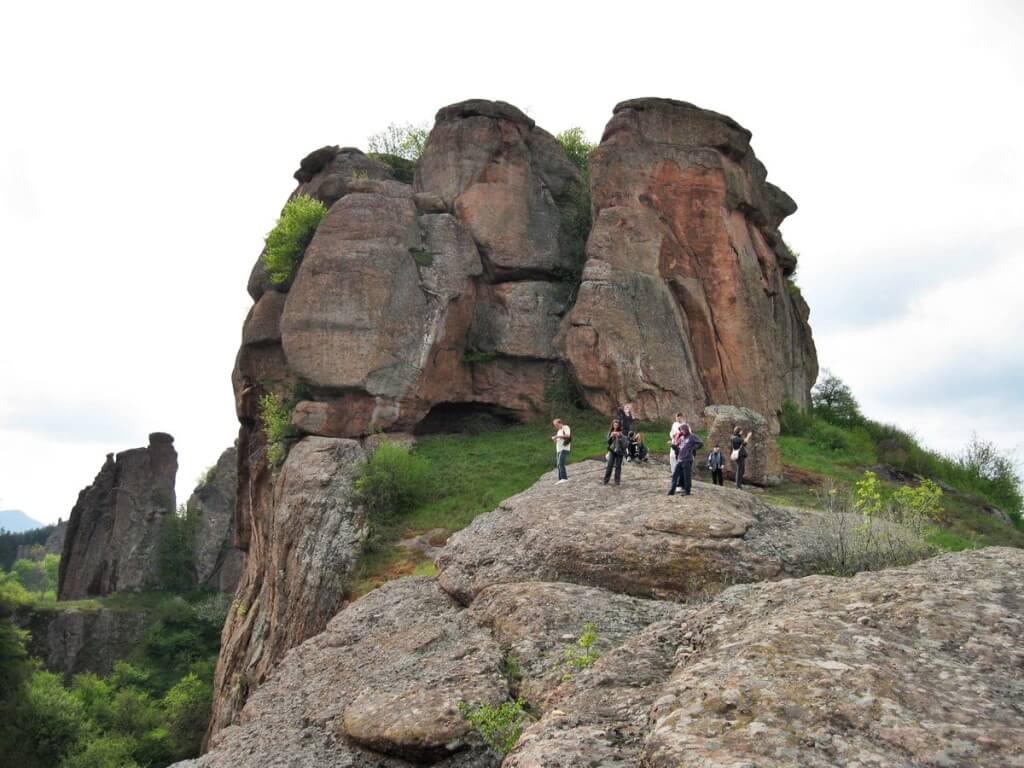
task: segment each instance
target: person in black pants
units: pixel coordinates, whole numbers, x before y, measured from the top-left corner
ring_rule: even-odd
[[[748,455],[746,448],[752,437],[752,432],[748,432],[746,438],[742,437],[741,426],[736,426],[731,441],[735,475],[735,485],[737,489],[742,489],[743,478],[745,469],[745,462]]]
[[[709,454],[708,459],[708,469],[710,470],[713,484],[721,487],[724,483],[723,474],[724,458],[720,451],[720,447],[716,445]]]
[[[697,436],[691,432],[688,425],[684,423],[680,428],[681,437],[678,445],[677,460],[668,495],[675,495],[676,487],[682,487],[683,495],[691,495],[692,471],[695,453],[703,444]]]
[[[616,485],[620,485],[623,458],[628,449],[628,441],[622,430],[621,422],[617,419],[612,422],[607,438],[608,451],[606,469],[603,482],[607,486],[614,468],[614,480]]]

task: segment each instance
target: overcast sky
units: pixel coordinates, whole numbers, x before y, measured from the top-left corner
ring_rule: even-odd
[[[674,97],[728,114],[754,132],[753,146],[774,181],[795,197],[801,209],[783,225],[784,236],[802,254],[797,278],[809,302],[820,361],[850,383],[868,415],[912,429],[931,447],[954,452],[976,431],[1008,448],[1024,444],[1024,314],[1020,297],[1024,277],[1024,2],[969,2],[745,3],[443,3],[241,3],[8,3],[0,13],[0,277],[0,507],[17,507],[48,523],[67,514],[108,453],[145,444],[149,431],[171,431],[180,455],[179,501],[237,434],[229,376],[249,301],[247,275],[288,193],[299,158],[323,144],[360,145],[390,122],[426,122],[442,105],[473,97],[511,101],[553,132],[578,124],[596,141],[618,100],[643,96]]]

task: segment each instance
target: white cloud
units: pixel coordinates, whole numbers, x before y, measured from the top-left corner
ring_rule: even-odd
[[[229,375],[248,301],[244,284],[262,241],[292,186],[291,173],[304,153],[324,144],[357,145],[389,123],[427,120],[444,104],[475,96],[514,102],[553,132],[578,123],[597,139],[617,100],[648,95],[672,96],[729,114],[754,131],[754,145],[771,176],[802,205],[784,231],[803,256],[799,280],[811,304],[822,360],[850,380],[869,412],[918,429],[928,441],[945,439],[927,404],[948,410],[950,383],[928,378],[948,356],[943,345],[929,345],[924,328],[939,327],[963,357],[966,373],[982,358],[994,373],[1021,344],[983,319],[998,311],[987,288],[969,288],[973,278],[1020,280],[1011,263],[1024,254],[1020,202],[1024,197],[1021,13],[1016,3],[731,3],[727,9],[704,3],[607,5],[522,2],[513,9],[471,3],[386,5],[194,3],[55,3],[5,6],[0,24],[0,65],[5,73],[0,139],[0,222],[4,291],[0,306],[0,498],[40,518],[64,516],[109,451],[143,445],[149,430],[176,434],[182,492],[236,435]],[[1020,400],[1002,394],[977,401],[974,422],[996,426]],[[914,338],[902,356],[871,345]],[[960,315],[952,322],[940,316],[946,306]]]

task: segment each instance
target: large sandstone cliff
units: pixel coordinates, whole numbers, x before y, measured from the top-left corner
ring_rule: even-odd
[[[175,479],[178,465],[172,437],[164,433],[152,433],[148,446],[108,455],[105,463],[91,485],[82,490],[68,520],[59,571],[58,597],[61,601],[104,595],[117,591],[142,589],[153,585],[157,578],[157,550],[160,527],[164,518],[175,512]]]
[[[314,197],[329,207],[292,278],[275,286],[258,259],[248,282],[254,304],[246,320],[233,377],[239,421],[236,544],[249,558],[224,634],[211,735],[234,720],[249,694],[292,646],[321,631],[342,606],[366,525],[346,498],[369,433],[449,429],[477,414],[510,421],[539,418],[550,390],[576,389],[600,411],[631,399],[642,417],[665,417],[684,406],[696,419],[711,401],[751,406],[773,418],[786,397],[804,403],[817,371],[805,306],[786,289],[785,278],[796,266],[778,235],[778,224],[796,205],[770,183],[749,146],[750,134],[723,116],[664,99],[620,104],[592,161],[591,186],[595,224],[585,249],[569,213],[583,180],[555,138],[517,108],[503,102],[472,100],[442,108],[409,185],[396,181],[389,166],[352,148],[322,147],[301,160],[294,194]],[[259,417],[260,398],[270,392],[291,405],[296,436],[282,469],[271,468]],[[311,563],[332,578],[308,573]]]
[[[1016,640],[1024,614],[1024,553],[999,548],[948,555],[905,568],[846,577],[785,578],[805,565],[804,518],[766,506],[743,492],[698,483],[693,498],[665,497],[663,472],[647,466],[630,470],[629,494],[598,484],[599,464],[576,464],[572,487],[555,485],[552,473],[455,536],[438,559],[438,578],[399,578],[344,608],[318,633],[285,655],[249,699],[236,722],[215,735],[206,756],[182,765],[197,768],[343,765],[382,768],[498,766],[526,768],[584,766],[773,766],[1018,765],[1024,713],[1014,705],[1024,694],[1019,672],[1024,656]],[[459,701],[495,704],[522,696],[533,720],[504,762],[486,751],[458,709]],[[597,626],[599,659],[583,670],[567,668],[563,653],[588,621]]]

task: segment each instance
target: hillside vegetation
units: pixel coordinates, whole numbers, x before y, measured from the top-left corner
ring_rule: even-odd
[[[974,437],[959,456],[947,457],[925,448],[908,432],[865,418],[845,384],[826,373],[814,396],[814,407],[807,413],[788,403],[783,411],[780,449],[785,470],[782,485],[766,489],[749,488],[770,504],[820,508],[820,495],[833,485],[853,489],[869,470],[878,476],[885,501],[901,486],[916,486],[924,479],[932,480],[943,490],[939,510],[926,527],[926,539],[937,549],[953,551],[991,545],[1024,547],[1020,482],[1011,457]],[[407,460],[415,465],[415,492],[377,524],[363,558],[357,596],[397,576],[433,574],[433,563],[417,549],[396,546],[400,540],[431,532],[429,544],[441,545],[449,534],[467,526],[476,517],[495,508],[503,500],[528,488],[543,474],[555,468],[550,423],[542,422],[503,428],[484,428],[468,433],[421,436]],[[608,420],[592,412],[574,410],[568,420],[574,430],[570,463],[604,456]],[[667,463],[668,423],[640,423],[636,429],[645,433],[654,461]],[[390,466],[388,474],[399,486],[407,474],[401,466]],[[628,464],[622,477],[628,485]],[[704,479],[700,463],[697,478]]]

